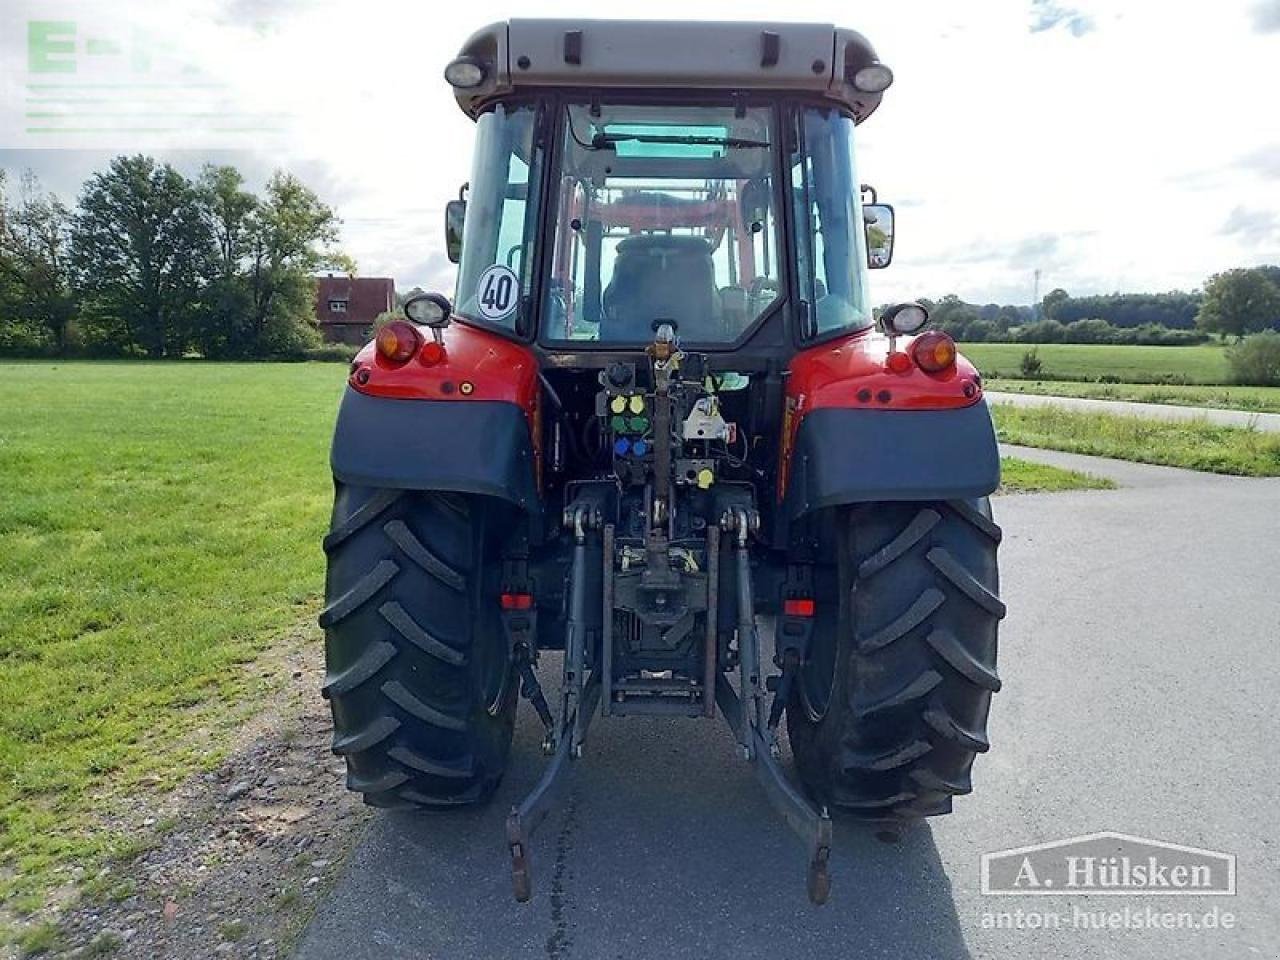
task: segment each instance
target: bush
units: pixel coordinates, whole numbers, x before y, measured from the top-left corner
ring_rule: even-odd
[[[335,362],[349,362],[354,359],[361,347],[347,344],[331,343],[305,350],[302,356],[306,361]]]
[[[0,318],[0,356],[37,357],[52,355],[55,351],[54,346],[45,332],[36,326],[7,318]]]
[[[1117,329],[1105,320],[1097,318],[1083,319],[1066,324],[1064,328],[1064,342],[1087,344],[1108,344],[1116,342]]]
[[[1050,343],[1063,342],[1065,335],[1065,326],[1053,320],[1041,320],[1023,325],[1017,329],[1017,341],[1027,343]]]
[[[1020,369],[1023,376],[1028,378],[1037,376],[1041,372],[1042,366],[1042,362],[1036,350],[1033,349],[1024,353],[1020,362]]]
[[[1280,334],[1272,330],[1251,336],[1227,349],[1227,356],[1234,382],[1247,385],[1270,386],[1280,386]]]

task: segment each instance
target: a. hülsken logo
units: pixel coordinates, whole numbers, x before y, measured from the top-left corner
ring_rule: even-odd
[[[985,854],[981,858],[982,894],[989,895],[1234,895],[1236,891],[1236,859],[1234,855],[1112,832],[1103,832]]]

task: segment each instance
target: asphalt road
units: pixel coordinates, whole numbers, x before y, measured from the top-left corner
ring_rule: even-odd
[[[1007,403],[1022,407],[1056,406],[1079,411],[1180,421],[1201,420],[1220,425],[1251,428],[1266,432],[1280,432],[1280,414],[1150,403],[998,392],[988,392],[985,396],[990,404]]]
[[[847,958],[1083,957],[1222,958],[1280,956],[1280,878],[1274,805],[1280,767],[1276,678],[1280,673],[1280,480],[1237,479],[1039,451],[1018,454],[1115,477],[1121,490],[1000,497],[994,511],[1006,534],[1001,555],[1004,596],[1010,611],[1002,633],[1002,691],[996,695],[990,726],[993,749],[974,767],[975,794],[957,800],[955,814],[912,828],[898,845],[882,844],[867,827],[837,822],[831,901],[818,909],[805,900],[802,853],[764,799],[722,722],[637,718],[597,721],[564,812],[549,819],[534,842],[535,898],[522,906],[511,900],[502,828],[505,810],[534,783],[540,764],[534,718],[523,707],[512,767],[496,802],[485,810],[437,815],[390,814],[377,818],[303,939],[302,960],[413,958]],[[981,853],[1110,830],[1238,855],[1238,895],[1231,897],[992,898],[979,893]],[[1070,918],[1073,905],[1085,910],[1230,911],[1237,919],[1233,930],[1096,930],[992,929],[1001,912],[1052,910]]]

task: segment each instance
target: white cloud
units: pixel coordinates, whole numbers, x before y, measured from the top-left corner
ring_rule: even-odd
[[[833,16],[866,34],[898,76],[880,111],[862,128],[861,176],[900,208],[895,266],[873,276],[877,301],[954,292],[974,301],[1030,301],[1033,270],[1042,269],[1041,292],[1060,285],[1073,292],[1196,287],[1210,272],[1279,255],[1275,232],[1221,229],[1237,207],[1263,224],[1280,215],[1280,115],[1268,102],[1280,85],[1280,33],[1262,32],[1275,3],[1222,0],[1207,17],[1202,7],[1147,0],[1118,5],[1097,0],[935,0],[838,8],[813,0],[791,0],[787,19],[827,21]],[[282,166],[300,171],[343,213],[345,245],[366,274],[392,274],[400,286],[451,286],[451,269],[442,257],[442,208],[468,176],[471,130],[441,78],[441,69],[474,28],[510,16],[584,16],[591,8],[558,0],[476,0],[459,8],[386,0],[210,0],[162,5],[132,1],[110,5],[119,24],[138,26],[170,41],[162,53],[218,84],[219,109],[229,114],[283,116],[282,131],[217,135],[210,141],[194,119],[176,133],[119,135],[101,151],[233,148],[255,172]],[[39,147],[21,135],[30,78],[6,39],[0,69],[0,136],[8,147]],[[5,10],[2,34],[25,36],[21,18],[89,17],[85,5],[27,0]],[[774,19],[780,10],[773,0],[708,0],[697,8],[699,18]],[[649,0],[644,16],[682,18],[691,8],[674,0]],[[19,156],[37,168],[67,166],[59,151]],[[162,91],[153,98],[195,103],[199,87],[178,95]],[[147,91],[132,91],[113,106],[130,109]]]

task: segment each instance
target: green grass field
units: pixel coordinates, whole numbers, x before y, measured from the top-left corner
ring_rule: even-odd
[[[113,798],[163,789],[191,770],[213,765],[234,718],[269,694],[275,680],[247,667],[269,647],[297,637],[300,625],[313,622],[324,577],[320,543],[332,497],[326,450],[346,370],[341,364],[289,365],[20,363],[0,365],[0,652],[0,897],[21,912],[38,908],[60,865],[94,866],[144,846],[148,838],[115,834],[100,815]],[[1094,478],[1010,461],[1004,466],[1007,490],[1066,489],[1100,485]]]
[[[1214,425],[1201,421],[1164,421],[1137,417],[1069,411],[1055,406],[1019,408],[1010,404],[994,404],[993,411],[999,437],[1004,442],[1204,471],[1245,476],[1280,476],[1280,433]]]
[[[84,364],[9,364],[0,366],[0,485],[0,748],[0,899],[41,890],[57,862],[91,863],[137,842],[94,827],[92,812],[105,795],[134,790],[143,781],[162,784],[217,758],[217,739],[189,738],[193,729],[209,722],[198,705],[234,708],[265,691],[241,665],[315,613],[322,581],[321,539],[329,507],[327,443],[345,370],[342,365]]]
[[[1020,363],[1025,353],[1035,350],[1042,364],[1037,380],[1097,380],[1104,377],[1122,383],[1153,383],[1222,384],[1229,381],[1229,370],[1223,346],[1213,345],[1181,347],[1054,344],[973,343],[961,345],[961,350],[978,368],[985,378],[1021,378]]]

